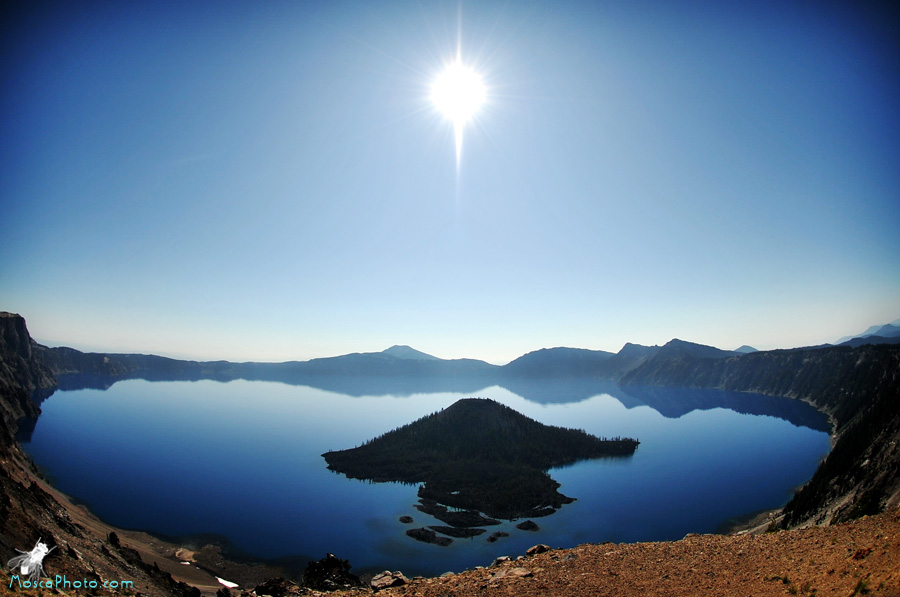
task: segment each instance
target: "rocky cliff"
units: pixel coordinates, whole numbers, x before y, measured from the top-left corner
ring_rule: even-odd
[[[14,444],[15,422],[24,416],[36,416],[38,411],[30,397],[36,392],[51,392],[56,385],[56,381],[50,369],[34,355],[36,345],[29,335],[24,319],[20,316],[0,311],[0,397],[0,414],[2,414],[2,427],[0,427],[0,450],[6,451]]]
[[[802,488],[784,510],[786,524],[793,526],[815,523],[833,523],[877,512],[900,501],[900,347],[893,345],[868,345],[854,348],[847,346],[760,352],[728,357],[679,355],[672,359],[661,359],[662,352],[622,377],[620,385],[666,386],[690,388],[714,388],[774,396],[784,396],[806,401],[828,414],[833,423],[833,448],[810,482]]]
[[[15,550],[29,551],[39,538],[54,549],[43,562],[48,573],[103,586],[103,582],[128,580],[133,583],[132,589],[147,595],[200,595],[200,591],[183,583],[175,582],[169,574],[144,561],[137,551],[121,541],[114,532],[58,494],[41,479],[15,440],[17,422],[21,417],[38,415],[39,411],[31,397],[47,396],[54,390],[56,382],[50,367],[38,357],[44,349],[32,341],[22,316],[2,312],[0,316],[0,428],[0,566],[19,553]],[[98,590],[91,593],[109,595],[109,591]]]

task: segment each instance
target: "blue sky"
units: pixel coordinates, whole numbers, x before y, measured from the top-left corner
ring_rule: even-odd
[[[764,349],[823,343],[900,317],[900,52],[896,16],[874,4],[809,2],[444,2],[9,2],[2,20],[0,119],[0,308],[25,315],[33,335],[46,342],[93,350],[147,352],[202,359],[277,361],[376,350],[403,343],[444,358],[473,357],[501,364],[538,347],[570,346],[617,351],[627,341],[658,345],[676,337],[732,349],[745,343]],[[461,163],[456,163],[453,129],[429,101],[429,84],[458,50],[464,61],[482,74],[489,100],[465,130]]]

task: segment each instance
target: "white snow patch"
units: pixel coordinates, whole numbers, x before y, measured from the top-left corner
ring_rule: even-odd
[[[239,585],[235,583],[225,580],[219,577],[216,577],[217,581],[221,584],[227,588],[237,588]]]

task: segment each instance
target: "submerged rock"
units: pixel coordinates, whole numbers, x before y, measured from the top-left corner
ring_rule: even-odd
[[[436,518],[441,521],[451,526],[459,528],[499,525],[500,521],[495,519],[486,517],[473,510],[459,511],[451,511],[446,507],[431,499],[421,498],[419,504],[414,505],[417,509]]]
[[[526,531],[534,532],[538,531],[540,527],[536,523],[531,520],[526,520],[516,525],[516,528]]]
[[[407,535],[419,541],[440,546],[447,546],[452,543],[452,539],[440,536],[433,530],[422,527],[422,528],[411,529],[405,532]]]
[[[469,538],[477,536],[487,532],[486,529],[480,528],[460,528],[448,526],[431,525],[429,528],[439,533],[457,538]]]

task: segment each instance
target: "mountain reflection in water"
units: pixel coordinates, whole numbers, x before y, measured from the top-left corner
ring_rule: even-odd
[[[60,379],[62,389],[42,402],[42,413],[23,445],[55,485],[114,525],[175,537],[208,534],[226,537],[236,549],[259,558],[316,560],[329,551],[349,560],[357,573],[370,569],[402,570],[407,574],[433,574],[487,564],[497,556],[521,553],[537,542],[563,547],[585,542],[677,539],[690,532],[713,532],[727,519],[784,505],[794,488],[808,480],[829,445],[826,418],[802,402],[740,393],[629,387],[627,392],[603,380],[446,378],[441,380],[378,378],[292,380],[294,384],[242,380],[152,381],[70,376]],[[544,424],[583,430],[594,436],[639,438],[641,445],[631,458],[582,461],[546,471],[562,495],[578,498],[532,526],[501,519],[484,534],[457,538],[447,547],[414,541],[405,531],[415,528],[452,527],[426,510],[417,509],[419,484],[367,483],[328,471],[321,454],[354,446],[472,396],[490,398]]]

